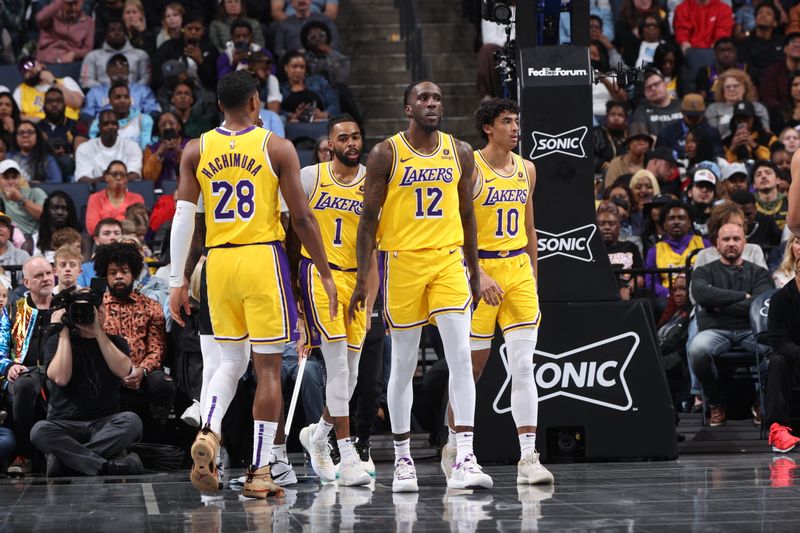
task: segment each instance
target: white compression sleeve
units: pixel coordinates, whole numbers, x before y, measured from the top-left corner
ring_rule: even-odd
[[[472,364],[469,334],[470,334],[471,315],[468,311],[464,313],[450,313],[439,315],[436,319],[444,350],[449,372],[449,399],[453,412],[455,426],[474,426],[474,415],[476,399],[475,385],[472,373]]]
[[[410,431],[411,412],[413,401],[413,391],[412,382],[418,361],[418,351],[422,327],[409,330],[391,330],[391,371],[387,386],[387,401],[393,434],[402,434]]]
[[[200,402],[201,413],[205,413],[207,405],[207,397],[211,378],[219,367],[221,362],[221,358],[220,354],[221,350],[220,343],[214,339],[214,335],[200,335],[200,344],[203,363],[202,382]]]
[[[346,417],[349,413],[349,396],[348,392],[349,372],[347,361],[347,345],[346,341],[329,342],[323,338],[321,342],[321,348],[325,364],[327,377],[326,384],[326,404],[331,417]]]
[[[170,288],[181,287],[184,285],[184,270],[190,249],[195,223],[195,215],[197,211],[197,206],[190,202],[183,200],[179,200],[176,205],[176,209],[171,229],[170,240]]]
[[[203,415],[206,424],[210,425],[211,430],[220,435],[222,420],[235,394],[239,380],[247,368],[250,358],[245,342],[225,342],[220,344],[220,364],[210,381],[205,395],[206,403]]]
[[[538,328],[525,328],[508,332],[505,336],[509,366],[512,380],[511,387],[511,410],[516,427],[536,426],[538,419],[538,393],[534,377],[533,357],[538,338]]]

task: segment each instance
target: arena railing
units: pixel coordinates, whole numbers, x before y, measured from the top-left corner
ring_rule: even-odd
[[[400,18],[400,36],[405,41],[406,68],[411,71],[413,80],[419,80],[428,79],[430,70],[428,64],[423,54],[423,36],[418,7],[416,0],[395,0],[395,7],[399,10]]]

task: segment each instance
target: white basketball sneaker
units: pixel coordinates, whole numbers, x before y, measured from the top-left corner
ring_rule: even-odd
[[[494,484],[490,476],[482,472],[482,467],[478,464],[474,454],[468,454],[463,462],[454,464],[452,468],[452,475],[448,480],[447,484],[448,488],[461,489],[491,489]]]
[[[321,481],[328,482],[334,481],[336,476],[335,467],[330,455],[327,439],[316,441],[312,438],[316,428],[317,424],[312,424],[300,430],[299,439],[302,445],[309,454],[312,468],[319,477]]]
[[[345,461],[341,461],[339,465],[339,484],[342,486],[349,486],[347,487],[368,485],[372,479],[369,474],[365,471],[359,458],[356,454],[353,454],[352,460]]]
[[[441,469],[448,481],[452,475],[453,467],[456,460],[457,454],[457,450],[451,447],[447,442],[441,451],[441,459],[440,463]]]
[[[542,465],[539,460],[539,454],[534,450],[530,450],[523,454],[518,464],[518,471],[517,484],[550,484],[554,483],[554,478],[551,472]]]
[[[395,461],[394,470],[394,476],[392,488],[393,492],[418,492],[418,488],[416,470],[412,459],[407,457],[401,457]]]

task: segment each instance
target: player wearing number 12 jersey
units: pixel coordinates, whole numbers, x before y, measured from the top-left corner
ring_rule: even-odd
[[[188,301],[183,270],[189,250],[198,198],[202,191],[205,207],[207,260],[206,267],[209,307],[215,337],[221,343],[220,364],[209,382],[203,418],[205,425],[198,434],[191,451],[194,463],[190,477],[193,484],[203,492],[213,492],[219,487],[215,460],[218,450],[222,419],[235,393],[238,381],[246,369],[250,356],[245,349],[245,340],[249,339],[258,383],[253,407],[254,427],[253,460],[244,484],[243,496],[259,498],[283,495],[283,490],[272,482],[268,463],[282,407],[280,368],[284,344],[292,338],[296,327],[295,305],[291,295],[288,264],[283,246],[284,230],[280,223],[279,190],[285,199],[297,232],[319,271],[321,284],[331,301],[336,301],[336,291],[317,224],[303,198],[299,177],[299,161],[292,144],[255,125],[254,120],[261,106],[255,81],[252,75],[243,70],[222,77],[217,88],[219,106],[225,116],[225,126],[205,133],[199,140],[188,143],[182,156],[176,210],[171,235],[171,283],[170,306],[173,313]]]
[[[511,375],[511,411],[518,431],[521,453],[516,482],[523,484],[553,483],[553,475],[540,464],[535,447],[535,436],[538,414],[538,399],[533,370],[533,356],[537,341],[540,316],[536,283],[537,243],[533,217],[533,198],[536,176],[534,164],[511,151],[518,145],[519,127],[519,113],[515,102],[505,99],[495,99],[482,103],[475,115],[476,129],[487,142],[486,148],[475,151],[474,209],[478,227],[478,249],[482,300],[473,314],[471,330],[472,362],[476,379],[480,377],[489,356],[496,323],[500,326],[504,337],[509,371]],[[451,471],[456,445],[451,411],[450,416],[450,440],[442,451],[442,468],[446,475]]]
[[[469,336],[471,304],[480,298],[477,259],[475,219],[471,200],[474,160],[470,146],[439,130],[443,111],[441,90],[435,83],[424,81],[409,85],[404,95],[405,111],[409,119],[409,128],[373,148],[367,163],[364,209],[358,229],[358,273],[350,313],[362,308],[365,300],[367,275],[376,240],[384,273],[382,282],[386,317],[391,331],[391,373],[387,390],[387,396],[395,447],[394,492],[417,492],[418,488],[416,473],[409,447],[410,415],[413,399],[411,382],[416,368],[421,326],[435,320],[440,332],[449,368],[449,396],[454,409],[458,443],[457,456],[448,485],[452,488],[490,488],[493,480],[481,470],[472,450],[475,392],[470,359]]]

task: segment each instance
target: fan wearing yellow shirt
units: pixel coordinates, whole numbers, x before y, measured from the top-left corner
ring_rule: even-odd
[[[478,229],[478,241],[481,290],[481,301],[472,316],[471,339],[473,374],[478,380],[489,357],[497,323],[503,334],[511,377],[511,409],[520,444],[521,459],[518,464],[517,484],[553,483],[553,476],[540,462],[535,446],[538,412],[538,398],[533,369],[533,358],[541,315],[537,292],[537,240],[534,224],[533,196],[537,172],[533,163],[512,152],[519,142],[519,111],[515,102],[507,99],[494,99],[482,103],[475,113],[475,127],[487,143],[483,149],[475,151],[475,166],[473,202]],[[441,467],[446,474],[452,470],[456,444],[451,410],[449,414],[450,437],[442,452]]]
[[[261,105],[254,77],[245,71],[237,71],[223,77],[217,87],[218,104],[225,117],[225,126],[214,129],[187,143],[181,161],[176,210],[171,233],[170,312],[180,324],[180,308],[188,309],[188,294],[184,274],[200,193],[205,203],[207,292],[213,332],[220,345],[220,364],[209,381],[203,415],[204,425],[190,450],[194,464],[189,479],[203,493],[218,490],[219,478],[216,464],[222,420],[250,359],[244,344],[249,339],[258,384],[253,405],[254,430],[253,459],[242,490],[245,497],[264,498],[283,495],[283,490],[272,481],[268,463],[283,406],[280,376],[282,351],[286,343],[296,338],[296,309],[290,286],[288,263],[282,242],[285,235],[280,219],[279,191],[285,199],[297,233],[319,272],[322,287],[331,302],[337,302],[336,290],[318,226],[304,198],[299,178],[299,160],[292,144],[255,124]],[[332,305],[329,311],[332,318],[336,316],[336,306]]]
[[[404,107],[410,126],[372,149],[367,162],[364,208],[359,224],[357,249],[358,273],[350,308],[351,316],[363,308],[366,297],[367,275],[376,241],[383,273],[384,314],[391,333],[391,372],[387,390],[387,397],[395,448],[394,478],[392,486],[393,492],[418,492],[417,477],[409,446],[411,408],[413,401],[412,381],[417,364],[421,327],[434,321],[440,332],[449,369],[449,396],[454,413],[458,454],[447,486],[451,488],[492,488],[492,478],[483,472],[475,457],[472,446],[475,404],[475,387],[472,376],[469,341],[471,307],[480,297],[475,220],[472,203],[472,177],[474,164],[471,146],[439,130],[443,114],[442,91],[430,80],[409,84],[404,94]]]

